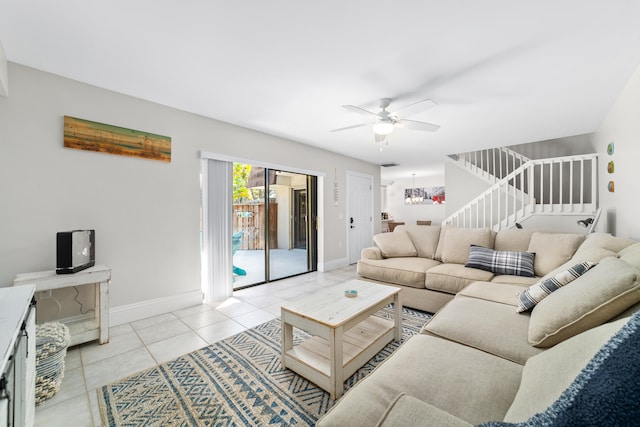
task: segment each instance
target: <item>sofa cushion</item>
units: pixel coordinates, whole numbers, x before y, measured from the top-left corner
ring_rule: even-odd
[[[400,426],[423,427],[441,426],[454,427],[472,427],[472,424],[458,418],[428,403],[415,398],[402,392],[392,403],[376,426],[379,427],[395,427]],[[359,424],[359,420],[353,420],[352,425]]]
[[[461,296],[457,296],[435,315],[423,329],[425,332],[478,349],[497,356],[523,365],[528,358],[543,351],[528,344],[528,329],[529,321],[528,317],[516,314],[513,306],[481,299]]]
[[[536,253],[534,265],[536,276],[544,276],[565,262],[569,261],[585,238],[585,234],[561,233],[554,233],[534,232],[531,237],[528,251]]]
[[[495,275],[491,280],[492,283],[510,284],[518,285],[524,287],[526,287],[534,284],[541,278],[537,277],[528,277],[508,275]]]
[[[396,231],[401,230],[405,230],[409,236],[417,251],[417,257],[434,259],[435,257],[441,230],[440,226],[428,226],[406,225],[401,225],[396,228]]]
[[[341,399],[316,425],[320,427],[337,426],[341,427],[354,425],[373,426],[380,420],[389,406],[400,393],[406,393],[472,424],[503,418],[515,395],[519,384],[522,366],[475,349],[433,336],[419,334],[410,338],[371,374],[360,381],[357,386],[349,390]]]
[[[620,259],[637,268],[640,268],[640,243],[636,243],[623,249],[624,250],[619,251],[618,255]]]
[[[518,295],[524,290],[523,286],[517,284],[499,283],[492,281],[490,282],[476,282],[472,283],[459,292],[455,297],[462,296],[480,299],[509,305],[513,307],[517,306]]]
[[[599,248],[608,250],[616,253],[629,246],[637,242],[636,241],[623,238],[615,237],[608,233],[591,233],[586,235],[585,239],[576,252],[577,253],[594,248]]]
[[[495,237],[494,249],[504,251],[511,251],[526,252],[529,246],[531,235],[536,231],[532,229],[521,229],[515,228],[513,229],[507,229],[498,231]]]
[[[379,247],[382,253],[383,257],[387,258],[398,257],[411,257],[417,255],[417,251],[406,231],[400,230],[388,233],[382,233],[374,235],[373,238],[374,243]]]
[[[476,245],[483,246],[487,248],[492,248],[495,241],[496,233],[488,228],[467,228],[447,226],[441,228],[440,233],[440,237],[436,251],[436,259],[441,262],[445,254],[445,247],[450,246],[449,250],[446,254],[450,262],[461,264],[466,264],[469,255],[468,251],[469,247],[472,243]],[[459,258],[456,260],[452,258],[455,254]],[[460,253],[459,244],[462,244],[462,251]],[[453,233],[449,238],[449,232]],[[465,231],[467,234],[465,237]]]
[[[436,250],[435,259],[439,260],[440,262],[442,259],[442,254],[445,238],[446,235],[448,231],[455,227],[449,226],[442,226],[441,229],[437,247]]]
[[[429,289],[455,294],[469,284],[475,281],[489,281],[493,278],[493,273],[478,269],[468,268],[460,264],[441,264],[429,269],[426,273],[425,287]]]
[[[464,228],[452,227],[447,230],[445,234],[440,238],[444,240],[442,247],[442,262],[447,263],[466,264],[469,257],[469,249],[472,244],[489,248],[493,248],[495,233],[491,230],[487,228]]]
[[[638,384],[637,380],[640,352],[638,344],[638,318],[626,319],[608,323],[582,333],[528,360],[523,370],[521,384],[516,396],[504,419],[507,422],[522,422],[529,419],[528,425],[597,425],[634,425],[640,415],[637,403]],[[581,393],[587,390],[595,392],[596,398],[590,402],[586,412],[587,419],[577,417],[575,411],[583,399],[575,393]],[[620,416],[627,417],[634,416],[632,424],[620,423]],[[615,367],[606,365],[617,357],[622,364]],[[571,415],[571,422],[567,424],[568,419],[560,420],[567,415]],[[605,405],[614,404],[614,408],[605,409]],[[627,344],[627,348],[619,348],[620,343]],[[554,411],[559,417],[549,417]],[[560,398],[564,401],[559,409]],[[592,384],[584,383],[585,379]],[[554,418],[557,424],[550,421]]]
[[[498,251],[480,246],[475,245],[471,245],[469,252],[469,256],[468,261],[465,266],[489,271],[495,274],[501,274],[529,277],[535,277],[534,270],[534,260],[535,254],[528,252]]]
[[[638,280],[640,270],[615,257],[610,257],[604,259],[597,265],[568,285],[559,289],[538,303],[531,313],[528,338],[531,345],[538,347],[549,347],[577,334],[611,319],[634,304],[640,301],[640,284]]]
[[[567,269],[576,264],[589,261],[597,264],[603,259],[609,257],[617,257],[617,253],[603,248],[593,247],[584,250],[578,250],[571,259],[542,277],[542,280],[547,279]]]
[[[595,263],[587,261],[573,266],[566,270],[562,271],[551,277],[540,281],[520,293],[518,299],[518,305],[516,311],[520,313],[530,310],[547,296],[561,287],[566,285],[588,271]]]
[[[357,273],[364,277],[390,283],[423,289],[425,288],[426,274],[427,270],[440,264],[437,260],[415,257],[402,258],[398,257],[379,260],[362,259],[357,262]]]

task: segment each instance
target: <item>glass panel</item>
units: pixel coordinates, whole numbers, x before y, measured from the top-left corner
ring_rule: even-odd
[[[235,163],[234,167],[233,226],[233,259],[234,289],[240,288],[315,270],[317,265],[315,250],[315,220],[311,229],[309,218],[315,218],[315,210],[311,209],[314,205],[316,186],[315,177],[290,172],[273,170],[245,164]]]
[[[270,201],[269,206],[270,224],[269,279],[273,280],[302,273],[309,271],[307,259],[308,235],[308,218],[307,175],[289,172],[270,170],[269,189],[273,192],[275,199]]]
[[[233,273],[234,289],[266,281],[265,260],[265,247],[266,231],[264,226],[266,213],[265,198],[265,169],[245,164],[234,163],[233,180]]]

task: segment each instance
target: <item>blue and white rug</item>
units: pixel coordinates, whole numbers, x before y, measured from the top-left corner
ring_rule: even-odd
[[[281,367],[281,324],[278,318],[159,366],[123,379],[98,389],[98,397],[103,426],[301,426],[313,425],[334,404],[328,393],[292,371]],[[398,348],[399,343],[391,342],[377,355],[345,382],[345,390],[351,388]],[[431,315],[425,313],[403,308],[403,341],[419,332]],[[385,308],[375,314],[380,317],[393,319],[393,309]],[[294,343],[308,337],[302,331],[294,330]]]

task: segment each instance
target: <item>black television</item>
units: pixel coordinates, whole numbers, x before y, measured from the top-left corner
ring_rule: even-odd
[[[86,269],[95,265],[95,230],[72,230],[74,231],[60,232],[57,233],[56,255],[56,274],[72,274]]]

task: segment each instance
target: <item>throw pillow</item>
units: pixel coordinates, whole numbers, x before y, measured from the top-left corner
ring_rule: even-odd
[[[525,421],[513,423],[499,421],[483,423],[476,427],[534,427],[545,426],[549,427],[598,426],[637,426],[640,418],[640,406],[637,401],[640,397],[640,382],[636,381],[640,373],[640,314],[635,314],[595,355],[582,370],[567,389],[563,391],[559,398],[544,411],[537,413]]]
[[[494,247],[495,232],[488,228],[479,228],[447,227],[442,229],[447,231],[440,236],[439,248],[442,243],[441,262],[465,265],[468,261],[470,244],[487,247]]]
[[[531,313],[529,324],[528,339],[529,343],[535,347],[547,348],[581,332],[599,325],[615,317],[640,301],[640,270],[615,257],[609,257],[603,259],[587,273],[579,277],[569,285],[562,287],[541,301]]]
[[[558,273],[548,279],[542,280],[528,288],[523,292],[519,294],[519,299],[516,311],[520,313],[533,309],[540,301],[553,292],[563,286],[569,283],[588,271],[595,263],[588,261],[573,266],[568,269]]]
[[[640,268],[640,243],[636,243],[620,251],[618,255],[620,259],[635,267]]]
[[[375,245],[379,247],[384,258],[401,257],[414,257],[417,255],[417,251],[406,231],[402,230],[395,230],[397,231],[374,235],[373,238]]]
[[[417,251],[417,256],[423,258],[434,259],[441,231],[440,226],[409,226],[405,225],[403,229],[407,232]]]
[[[512,275],[528,277],[535,277],[534,268],[534,264],[535,254],[530,252],[497,251],[484,247],[475,245],[471,245],[468,260],[464,267],[476,268],[502,275]]]
[[[536,275],[541,277],[546,275],[564,263],[570,260],[578,248],[583,242],[585,238],[585,234],[565,233],[554,233],[534,232],[531,237],[527,251],[537,253],[534,266]]]

